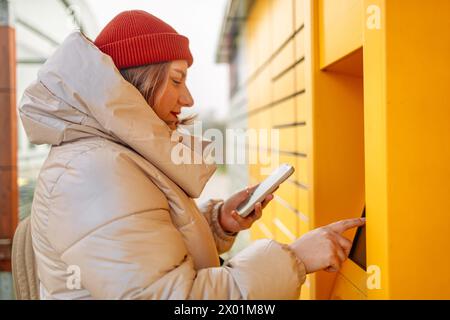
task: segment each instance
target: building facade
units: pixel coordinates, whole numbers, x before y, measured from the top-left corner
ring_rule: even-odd
[[[11,87],[15,89],[14,95],[17,105],[25,89],[37,76],[37,72],[42,65],[69,33],[75,30],[82,30],[88,37],[94,37],[98,31],[97,22],[85,0],[41,0],[37,1],[19,0],[0,0],[0,16],[7,16],[10,39],[16,43],[9,44],[15,55],[16,66],[14,74],[11,78],[15,80]],[[13,217],[13,213],[1,207],[2,222],[20,220],[30,214],[35,182],[38,176],[39,170],[49,151],[49,146],[45,145],[36,146],[29,142],[17,114],[17,124],[10,124],[12,130],[17,130],[17,142],[12,143],[17,147],[17,153],[14,157],[16,163],[12,166],[18,170],[15,174],[19,188],[18,196],[19,208],[18,217]],[[14,299],[9,258],[1,256],[1,262],[6,262],[0,266],[0,299]],[[11,192],[10,199],[4,199],[6,203],[13,203],[11,211],[16,211],[16,197]],[[11,247],[12,233],[9,239],[1,239],[0,245]],[[8,192],[2,192],[3,197]],[[8,187],[3,185],[5,191]],[[3,68],[0,72],[4,75]],[[9,184],[16,181],[8,181]],[[5,226],[1,226],[3,232]]]
[[[80,28],[88,37],[94,37],[98,30],[97,22],[86,2],[82,0],[69,1],[51,0],[30,1],[24,0],[10,0],[13,19],[13,23],[16,33],[17,71],[17,104],[25,89],[36,77],[40,67],[70,32]],[[49,147],[45,145],[38,146],[29,143],[20,121],[18,121],[19,145],[19,182],[22,186],[36,179],[40,168],[47,155]]]

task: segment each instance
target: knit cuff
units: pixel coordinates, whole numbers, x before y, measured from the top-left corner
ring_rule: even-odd
[[[282,249],[289,253],[289,254],[292,258],[294,271],[295,270],[296,270],[298,278],[298,287],[302,286],[306,279],[306,270],[305,266],[303,262],[298,256],[292,248],[287,244],[282,244],[280,243]]]

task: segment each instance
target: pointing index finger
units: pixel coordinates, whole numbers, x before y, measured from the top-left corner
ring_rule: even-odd
[[[347,230],[352,228],[361,226],[365,224],[365,218],[355,218],[351,219],[347,219],[336,222],[329,225],[328,227],[332,230],[340,234]]]

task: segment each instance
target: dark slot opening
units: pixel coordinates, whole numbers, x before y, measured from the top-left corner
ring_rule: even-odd
[[[366,271],[367,270],[366,265],[366,229],[364,225],[363,227],[359,227],[356,232],[355,236],[349,256],[350,259]],[[365,206],[362,213],[362,217],[365,217]]]

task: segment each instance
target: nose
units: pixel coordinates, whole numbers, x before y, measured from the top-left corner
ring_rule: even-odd
[[[179,101],[180,105],[184,107],[192,107],[194,103],[194,101],[188,88],[185,85],[185,88],[181,94],[180,93]]]

